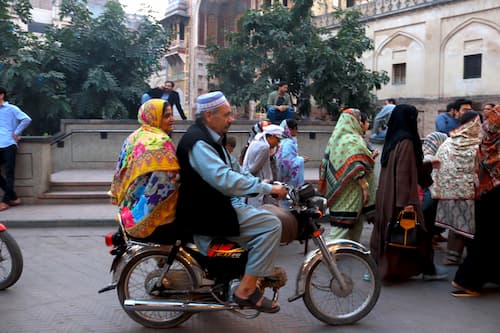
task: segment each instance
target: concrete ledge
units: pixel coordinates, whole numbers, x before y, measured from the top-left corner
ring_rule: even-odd
[[[51,227],[74,226],[116,226],[115,216],[117,212],[117,207],[107,203],[105,204],[67,204],[63,205],[59,204],[45,205],[23,205],[10,208],[4,211],[0,212],[0,222],[4,223],[8,228],[25,227]]]

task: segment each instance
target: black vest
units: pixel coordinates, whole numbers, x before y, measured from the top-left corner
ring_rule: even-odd
[[[236,212],[231,203],[231,198],[223,194],[204,181],[201,177],[191,166],[189,162],[189,153],[197,141],[203,140],[215,149],[218,153],[222,161],[226,164],[226,158],[223,146],[215,142],[204,125],[196,123],[190,126],[180,141],[177,148],[177,155],[180,166],[180,173],[181,183],[176,211],[177,225],[184,233],[205,235],[212,236],[239,236],[239,225]]]

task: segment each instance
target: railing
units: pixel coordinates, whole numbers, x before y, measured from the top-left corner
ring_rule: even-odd
[[[412,10],[426,7],[439,5],[450,2],[460,0],[375,0],[369,2],[357,5],[349,8],[361,12],[362,17],[361,21],[367,21],[379,18],[385,16],[397,14]],[[340,20],[337,19],[334,14],[330,13],[314,17],[313,21],[315,25],[326,28],[331,28],[340,24]]]
[[[107,129],[90,129],[88,130],[83,129],[79,130],[71,130],[70,132],[64,133],[59,136],[55,137],[50,143],[51,146],[55,144],[59,147],[64,147],[64,140],[70,137],[75,134],[100,134],[101,139],[107,139],[108,133],[121,134],[127,134],[131,133],[136,130],[129,129],[125,130]],[[312,140],[316,134],[331,134],[332,131],[320,130],[301,130],[299,133],[308,134]],[[245,134],[250,133],[250,130],[230,130],[227,134]],[[187,129],[181,129],[179,130],[173,130],[172,133],[177,134],[182,134],[186,133]]]

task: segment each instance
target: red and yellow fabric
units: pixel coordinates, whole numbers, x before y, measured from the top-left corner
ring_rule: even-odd
[[[500,105],[496,105],[493,110],[485,112],[485,119],[483,123],[483,138],[480,144],[476,160],[476,165],[475,172],[477,176],[476,187],[476,195],[478,198],[482,195],[490,191],[494,188],[500,186]]]
[[[141,127],[128,136],[122,147],[110,192],[112,202],[120,207],[120,214],[127,232],[131,236],[141,238],[149,236],[157,226],[170,223],[175,219],[175,211],[177,200],[178,179],[179,166],[175,152],[175,148],[170,137],[160,127],[163,115],[165,101],[160,99],[152,99],[143,104],[139,109],[138,118]]]

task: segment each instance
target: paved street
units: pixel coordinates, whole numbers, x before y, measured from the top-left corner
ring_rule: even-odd
[[[97,295],[97,291],[111,280],[108,272],[111,258],[101,236],[113,229],[109,227],[63,228],[20,228],[10,229],[10,233],[16,238],[23,252],[25,262],[23,274],[17,284],[0,294],[0,333],[69,332],[74,333],[97,332],[157,332],[142,327],[127,317],[118,303],[115,291]],[[335,332],[339,333],[362,332],[440,332],[466,333],[473,332],[500,333],[500,291],[494,290],[479,298],[457,299],[449,296],[450,282],[435,282],[413,281],[397,285],[384,286],[378,303],[371,313],[355,325],[342,327],[325,326],[310,315],[301,300],[291,303],[285,301],[292,293],[295,275],[301,260],[303,247],[297,243],[280,248],[279,263],[287,269],[289,282],[281,294],[281,311],[274,315],[262,315],[252,320],[246,320],[226,312],[197,314],[179,328],[170,330],[170,332],[286,332]],[[363,237],[365,243],[369,232],[367,227]]]

